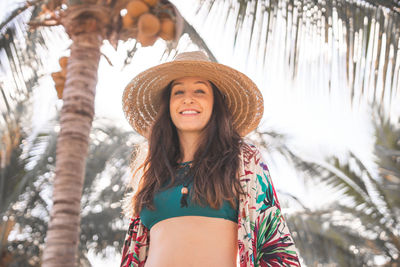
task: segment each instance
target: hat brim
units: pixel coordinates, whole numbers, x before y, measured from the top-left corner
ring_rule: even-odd
[[[232,115],[234,127],[241,136],[245,136],[257,127],[263,115],[263,98],[261,93],[253,81],[244,74],[232,68],[225,65],[213,62],[199,61],[194,60],[192,61],[184,60],[186,61],[175,61],[164,63],[148,69],[137,75],[126,87],[123,93],[123,110],[126,117],[131,126],[140,134],[146,137],[148,136],[148,130],[156,119],[161,100],[161,92],[170,82],[176,79],[188,76],[198,76],[208,80],[215,84],[225,97],[225,101]]]

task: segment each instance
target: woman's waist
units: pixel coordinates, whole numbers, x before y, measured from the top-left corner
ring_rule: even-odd
[[[211,266],[232,267],[236,266],[238,247],[237,234],[238,228],[237,223],[221,218],[214,218],[199,216],[184,216],[180,217],[176,217],[164,220],[156,224],[151,228],[150,235],[150,245],[148,259],[146,263],[146,267],[161,266],[187,266],[190,262],[190,266]],[[168,262],[164,261],[168,258]]]
[[[177,246],[184,245],[184,246],[188,244],[188,242],[192,243],[196,246],[203,246],[208,247],[213,246],[213,249],[218,249],[218,247],[225,248],[235,248],[237,245],[237,240],[238,224],[230,220],[203,216],[180,216],[178,217],[168,218],[157,223],[151,228],[150,233],[151,239],[150,246],[153,244],[172,244]]]

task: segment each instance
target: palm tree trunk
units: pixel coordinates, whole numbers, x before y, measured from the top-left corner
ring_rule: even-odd
[[[86,158],[88,150],[89,136],[94,115],[94,105],[98,66],[100,55],[100,48],[102,39],[97,32],[83,33],[72,37],[71,55],[68,61],[65,89],[63,93],[63,105],[60,116],[60,131],[58,137],[56,155],[56,166],[53,196],[53,203],[43,258],[43,267],[56,266],[77,266],[77,249],[79,241],[80,213],[80,204],[84,179]]]

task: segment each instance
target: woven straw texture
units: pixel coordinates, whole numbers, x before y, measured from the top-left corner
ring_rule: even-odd
[[[162,90],[173,80],[183,77],[190,76],[199,76],[214,83],[217,87],[225,96],[225,100],[233,118],[233,125],[241,136],[245,136],[257,127],[263,115],[263,99],[261,93],[251,79],[242,73],[234,69],[224,65],[210,61],[208,57],[201,51],[179,53],[173,61],[161,64],[144,71],[136,76],[126,87],[124,91],[122,100],[124,113],[131,126],[140,134],[148,139],[149,129],[155,120],[160,104],[160,98]]]

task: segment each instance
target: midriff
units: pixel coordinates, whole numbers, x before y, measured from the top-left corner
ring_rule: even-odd
[[[163,220],[155,224],[150,231],[150,244],[148,256],[145,267],[157,267],[161,266],[170,267],[202,267],[206,266],[211,267],[236,267],[238,242],[237,232],[239,227],[235,222],[221,218],[217,218],[201,216],[183,216],[179,217],[175,217]]]

